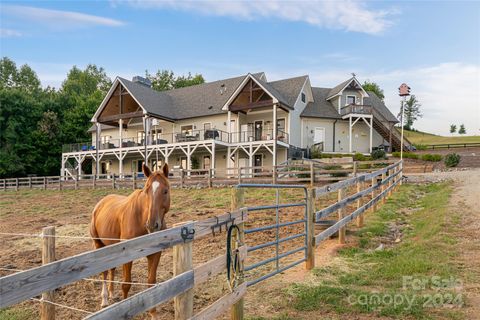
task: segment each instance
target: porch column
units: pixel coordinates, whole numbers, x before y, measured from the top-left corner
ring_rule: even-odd
[[[352,151],[352,118],[350,115],[349,120],[349,153],[353,152]]]
[[[191,156],[190,145],[188,145],[187,148],[187,170],[191,170],[192,169],[191,162]],[[190,172],[189,173],[190,175]]]
[[[214,139],[212,142],[212,146],[211,151],[212,149],[211,162],[210,169],[212,169],[213,174],[213,178],[215,175],[215,167],[216,169],[215,160],[216,162],[215,152],[216,152],[215,148],[216,144]],[[228,158],[227,156],[227,160],[228,162]]]
[[[277,164],[277,104],[274,104],[273,107],[273,149],[272,162],[272,166],[276,166]]]
[[[119,162],[119,174],[121,178],[123,175],[123,119],[120,119],[119,122],[119,155],[120,153]]]
[[[370,118],[370,135],[369,146],[369,150],[370,154],[372,152],[372,148],[373,134],[373,118]],[[391,140],[391,137],[390,138]]]
[[[95,174],[97,178],[99,178],[98,177],[100,170],[99,151],[100,147],[101,125],[101,124],[97,122],[95,122],[96,130],[95,144],[96,156],[95,160],[96,164],[96,170]]]
[[[77,156],[79,157],[76,159],[78,164],[77,171],[79,177],[82,173],[82,161],[83,163],[81,156]]]
[[[253,174],[253,168],[252,170],[253,164],[253,147],[252,143],[250,143],[249,150],[249,167],[250,167],[248,171],[249,175],[251,173]],[[253,175],[252,175],[249,177],[253,177]]]
[[[147,145],[148,129],[149,131],[148,124],[148,119],[149,119],[147,115],[145,115],[143,119],[144,137],[144,142],[143,140],[144,146],[144,162],[146,166],[147,164]]]

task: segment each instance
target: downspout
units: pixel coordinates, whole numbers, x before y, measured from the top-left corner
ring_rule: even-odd
[[[333,152],[335,152],[336,138],[336,132],[335,127],[336,129],[336,123],[338,120],[338,119],[334,121],[333,126]]]

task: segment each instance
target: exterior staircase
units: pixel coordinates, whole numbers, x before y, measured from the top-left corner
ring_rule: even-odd
[[[386,141],[390,141],[390,135],[391,137],[392,151],[400,151],[401,145],[401,132],[394,126],[383,117],[379,112],[372,108],[373,122],[373,127]],[[405,137],[404,138],[403,147],[404,151],[408,151],[412,150],[413,146],[411,142]]]

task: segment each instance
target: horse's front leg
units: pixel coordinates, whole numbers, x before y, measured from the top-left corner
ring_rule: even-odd
[[[127,283],[123,283],[122,286],[123,297],[125,300],[128,296],[128,293],[131,287],[131,271],[133,262],[130,262],[123,265],[123,276],[124,282],[129,282]]]
[[[161,252],[160,252],[147,256],[148,264],[148,284],[155,284],[156,282],[156,277],[157,269],[161,255]],[[158,315],[155,307],[149,310],[152,319],[158,319]]]

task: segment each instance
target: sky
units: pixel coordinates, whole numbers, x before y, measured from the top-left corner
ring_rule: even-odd
[[[387,105],[396,116],[399,109],[398,87],[402,83],[407,83],[420,102],[423,115],[413,126],[419,130],[448,135],[450,124],[465,124],[468,134],[480,135],[480,1],[256,1],[153,1],[135,0],[87,1],[2,1],[0,5],[0,55],[13,59],[18,65],[29,64],[37,73],[44,86],[59,87],[73,65],[83,68],[90,63],[103,67],[112,79],[117,76],[129,78],[162,69],[172,70],[177,74],[200,73],[209,81],[261,71],[265,72],[269,81],[308,74],[313,86],[332,87],[349,78],[353,72],[361,82],[368,80],[378,83],[385,92]]]

